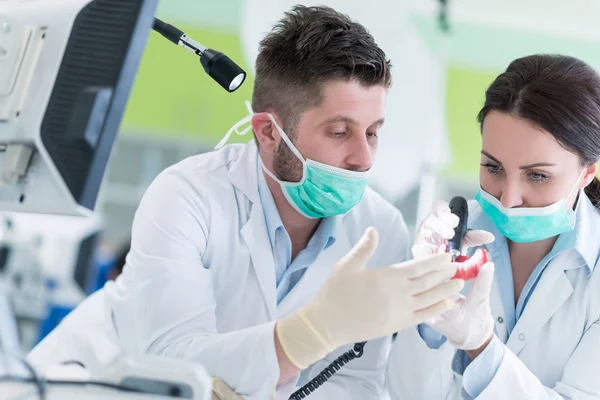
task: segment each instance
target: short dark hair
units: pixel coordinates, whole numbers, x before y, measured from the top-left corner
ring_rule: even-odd
[[[355,80],[367,87],[381,85],[387,88],[391,86],[391,64],[382,49],[378,47],[370,33],[363,26],[331,8],[323,6],[311,7],[296,5],[274,27],[261,42],[255,66],[255,79],[252,103],[254,112],[264,112],[271,107],[279,116],[284,124],[284,128],[291,135],[299,119],[300,114],[309,108],[319,105],[322,100],[321,87],[323,83],[334,79]]]
[[[600,75],[586,63],[576,58],[562,55],[539,54],[520,58],[510,63],[506,71],[496,78],[486,92],[485,104],[477,116],[482,129],[485,118],[491,111],[500,111],[528,120],[550,133],[564,148],[579,156],[583,167],[600,161]],[[596,178],[585,190],[591,201],[600,209],[600,181]]]

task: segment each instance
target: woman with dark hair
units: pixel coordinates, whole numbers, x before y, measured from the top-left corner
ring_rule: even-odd
[[[596,177],[600,155],[600,75],[589,66],[576,58],[557,55],[535,55],[514,60],[503,74],[497,77],[486,92],[485,103],[478,116],[482,134],[480,188],[470,205],[469,230],[464,243],[472,248],[483,245],[490,259],[453,309],[417,329],[400,332],[402,336],[412,336],[417,341],[397,340],[388,369],[389,386],[393,398],[451,399],[600,399],[600,264],[600,183]],[[452,238],[458,218],[450,213],[447,203],[438,202],[420,229],[413,250],[414,258],[420,258],[433,253],[446,241]],[[419,354],[414,358],[409,357],[410,352]]]

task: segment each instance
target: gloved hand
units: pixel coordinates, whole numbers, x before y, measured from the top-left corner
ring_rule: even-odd
[[[415,260],[381,268],[367,269],[365,265],[377,247],[378,237],[375,228],[369,228],[354,248],[337,263],[331,275],[314,298],[296,312],[279,320],[276,325],[276,334],[287,357],[296,367],[303,369],[325,356],[339,346],[383,337],[428,320],[452,308],[453,304],[450,298],[455,297],[464,285],[462,280],[449,280],[456,273],[456,265],[452,265],[450,254],[438,254],[422,260]]]
[[[492,262],[488,262],[480,269],[479,273],[472,286],[468,297],[459,294],[454,308],[427,322],[429,326],[446,336],[449,343],[457,349],[466,350],[474,350],[479,348],[493,335],[494,323],[490,306],[490,292],[494,276],[495,267]]]
[[[434,204],[432,213],[424,221],[418,233],[412,248],[412,254],[415,259],[419,259],[434,254],[438,247],[454,237],[454,228],[459,224],[459,219],[456,215],[452,214],[447,202],[440,200]],[[470,230],[465,235],[463,242],[463,252],[470,247],[479,246],[495,241],[494,235],[489,232],[482,230]]]
[[[229,386],[224,383],[220,378],[213,377],[213,387],[212,400],[243,400],[243,397],[239,395],[229,388]]]

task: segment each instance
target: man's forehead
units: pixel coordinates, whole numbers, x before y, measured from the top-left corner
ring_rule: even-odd
[[[384,120],[385,99],[387,90],[382,86],[366,87],[355,81],[336,81],[324,85],[321,94],[321,101],[316,105],[307,110],[302,119],[310,119],[314,123],[319,124],[336,123],[359,124],[382,124]]]

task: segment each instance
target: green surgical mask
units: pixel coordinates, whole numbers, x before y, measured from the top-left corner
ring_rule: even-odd
[[[496,226],[503,235],[513,242],[534,242],[546,239],[574,229],[576,218],[575,210],[567,207],[567,200],[576,189],[583,172],[567,196],[548,206],[527,208],[523,207],[515,208],[505,208],[500,201],[480,188],[475,198],[484,212]]]
[[[285,197],[291,206],[305,217],[315,219],[344,214],[349,211],[361,201],[367,185],[369,173],[368,171],[361,172],[347,170],[304,158],[291,141],[288,136],[277,123],[271,114],[268,114],[283,140],[295,156],[301,161],[303,168],[302,179],[298,182],[290,182],[281,180],[268,170],[260,158],[260,164],[265,173],[279,184]],[[240,134],[245,134],[249,129],[238,132],[237,128],[243,123],[249,121],[247,117],[235,125],[220,144],[222,146],[233,130]],[[250,113],[252,113],[251,107],[247,104]]]

